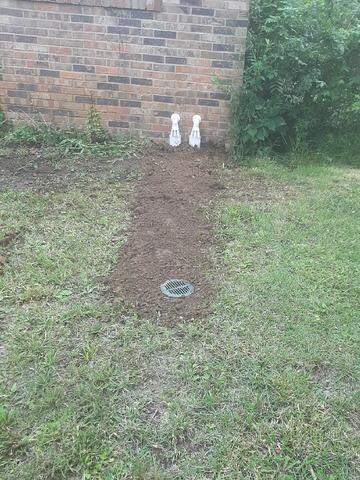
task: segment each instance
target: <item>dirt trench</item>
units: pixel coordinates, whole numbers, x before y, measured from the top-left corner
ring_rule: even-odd
[[[110,290],[119,298],[134,307],[141,317],[151,318],[155,317],[168,322],[174,322],[184,319],[206,316],[209,312],[212,288],[209,276],[211,265],[209,251],[216,240],[209,216],[209,208],[223,188],[218,176],[218,168],[224,160],[224,153],[216,149],[209,147],[199,150],[194,150],[189,147],[154,149],[141,160],[142,177],[138,184],[132,201],[130,227],[127,240],[120,253],[118,263],[108,282]],[[160,285],[170,278],[186,279],[195,285],[195,292],[189,297],[178,299],[171,299],[163,295],[160,290]]]

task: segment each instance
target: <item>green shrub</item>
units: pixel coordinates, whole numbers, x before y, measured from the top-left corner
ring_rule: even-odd
[[[341,136],[354,134],[360,127],[360,4],[358,0],[276,0],[252,0],[247,52],[243,87],[233,95],[234,142],[235,152],[239,155],[256,153],[260,150],[281,151],[317,145],[324,135]]]

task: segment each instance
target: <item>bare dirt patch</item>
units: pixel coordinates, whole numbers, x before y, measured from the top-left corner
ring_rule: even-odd
[[[0,191],[7,189],[21,190],[28,189],[39,192],[60,191],[66,190],[73,185],[90,179],[99,180],[104,180],[112,182],[122,181],[132,177],[138,173],[138,161],[134,158],[127,160],[112,158],[112,159],[92,157],[86,158],[75,155],[67,158],[47,159],[42,157],[41,152],[35,150],[24,156],[20,152],[15,150],[10,156],[0,156]]]
[[[212,289],[208,274],[211,269],[209,251],[215,240],[211,220],[206,213],[218,194],[224,189],[219,179],[218,168],[224,160],[224,153],[209,147],[199,151],[184,147],[175,150],[156,148],[142,159],[143,176],[138,185],[133,202],[129,236],[120,254],[118,264],[109,280],[109,288],[116,295],[133,306],[142,317],[156,316],[160,319],[170,322],[188,318],[203,317],[209,313],[209,304]],[[192,296],[180,299],[169,299],[160,292],[160,285],[171,278],[187,280],[195,284],[195,291]]]

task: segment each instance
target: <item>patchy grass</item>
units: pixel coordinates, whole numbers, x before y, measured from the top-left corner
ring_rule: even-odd
[[[263,160],[233,172],[234,196],[220,206],[216,217],[224,248],[216,253],[218,279],[223,285],[212,317],[170,327],[139,320],[121,304],[107,298],[103,280],[111,269],[126,234],[128,184],[90,178],[57,193],[36,193],[29,191],[5,191],[0,193],[1,253],[6,259],[0,278],[0,313],[4,329],[0,422],[1,479],[80,479],[102,480],[125,479],[282,479],[354,480],[360,477],[359,396],[360,355],[358,314],[359,236],[358,226],[360,193],[358,171],[348,167],[309,163],[290,167]],[[252,187],[245,198],[237,194],[248,185]]]

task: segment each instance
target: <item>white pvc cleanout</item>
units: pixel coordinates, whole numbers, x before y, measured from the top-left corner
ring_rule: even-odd
[[[190,146],[200,148],[201,143],[200,126],[201,120],[201,116],[199,115],[194,115],[193,120],[193,127],[189,138],[189,142]]]
[[[176,147],[180,145],[181,143],[181,136],[179,128],[180,117],[179,114],[175,113],[171,116],[172,125],[171,134],[170,132],[169,140],[170,146]]]

